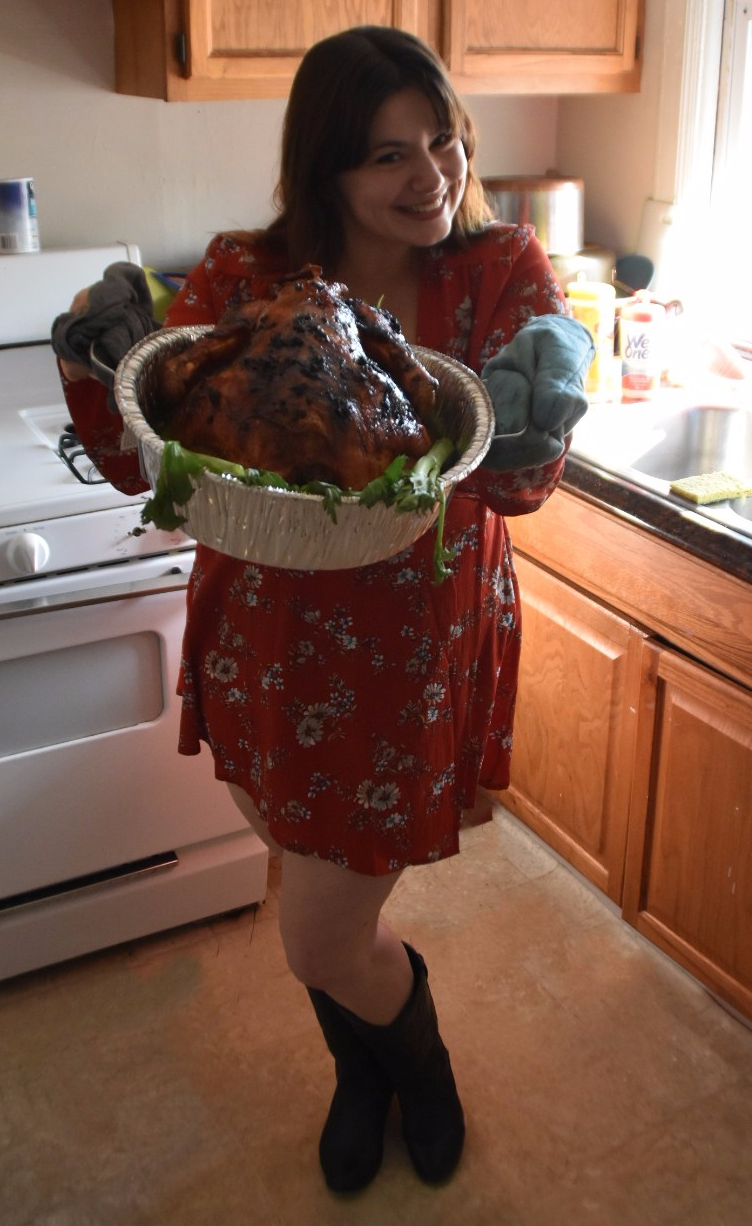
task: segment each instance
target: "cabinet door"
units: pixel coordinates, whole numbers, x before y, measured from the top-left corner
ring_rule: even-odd
[[[620,903],[639,706],[647,690],[648,655],[645,635],[622,618],[518,555],[515,562],[521,590],[523,645],[512,758],[511,789],[499,797],[520,818],[609,897]]]
[[[116,35],[116,87],[118,92],[163,97],[169,100],[204,100],[286,96],[301,57],[314,42],[341,30],[361,23],[400,27],[427,38],[430,32],[425,0],[287,0],[283,3],[271,3],[267,0],[128,0],[113,0]]]
[[[659,657],[657,703],[652,729],[653,767],[634,791],[624,895],[624,918],[746,1016],[752,1018],[752,693],[667,649]]]
[[[461,92],[562,93],[638,91],[640,80],[640,43],[644,20],[644,0],[559,0],[555,3],[545,0],[448,0],[445,11],[443,52],[456,85]]]

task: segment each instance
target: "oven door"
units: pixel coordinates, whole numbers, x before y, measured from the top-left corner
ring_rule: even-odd
[[[224,788],[215,781],[210,754],[180,758],[177,753],[179,706],[176,691],[185,607],[185,590],[192,554],[162,557],[89,572],[66,581],[59,578],[15,587],[19,598],[0,605],[0,900],[14,899],[120,866],[249,829]]]

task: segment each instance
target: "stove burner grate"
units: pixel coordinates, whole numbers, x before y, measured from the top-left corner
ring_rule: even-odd
[[[59,437],[57,449],[57,454],[77,480],[86,485],[94,485],[107,482],[86,454],[82,446],[72,423],[67,423]]]

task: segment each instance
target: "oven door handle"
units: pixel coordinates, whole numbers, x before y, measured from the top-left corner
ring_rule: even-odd
[[[67,591],[0,604],[0,620],[40,613],[62,610],[168,593],[187,588],[189,575],[176,566],[164,575],[115,584],[105,584],[79,590]]]

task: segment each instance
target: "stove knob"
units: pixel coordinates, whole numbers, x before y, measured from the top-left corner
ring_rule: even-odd
[[[50,556],[50,550],[49,546],[43,537],[35,533],[24,532],[15,535],[8,540],[5,550],[6,561],[14,573],[25,576],[36,574],[44,568]]]

